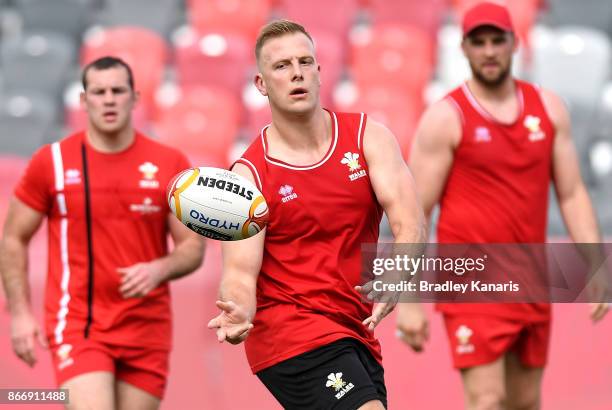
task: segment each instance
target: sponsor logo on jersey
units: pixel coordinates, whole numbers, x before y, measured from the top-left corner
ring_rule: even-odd
[[[61,370],[73,364],[74,362],[73,358],[69,356],[72,349],[72,345],[68,344],[63,344],[59,346],[56,355],[59,360],[58,369]]]
[[[148,161],[139,166],[138,170],[142,173],[142,178],[139,182],[139,187],[147,189],[155,189],[159,188],[159,182],[155,178],[157,173],[159,169],[156,165]]]
[[[71,168],[73,169],[67,169],[65,172],[65,185],[71,185],[80,184],[81,182],[81,174],[79,170],[75,169]]]
[[[359,163],[359,154],[356,153],[346,152],[340,162],[348,166],[350,173],[348,177],[350,181],[354,181],[367,175],[367,172],[363,169]]]
[[[468,327],[464,325],[460,325],[455,334],[459,343],[456,349],[458,354],[464,354],[473,353],[475,349],[474,345],[469,342],[469,340],[473,334],[473,331]]]
[[[537,116],[527,115],[524,121],[524,126],[528,129],[529,133],[528,137],[529,141],[534,142],[542,140],[545,138],[545,133],[541,129],[541,119]]]
[[[293,187],[289,185],[284,185],[282,186],[281,186],[278,192],[281,196],[281,201],[284,203],[295,199],[299,197],[298,196],[297,193],[293,192]]]
[[[147,196],[141,204],[131,204],[129,209],[133,212],[137,212],[143,214],[147,214],[156,213],[161,211],[161,207],[153,204],[153,200]]]
[[[491,140],[491,136],[490,132],[488,128],[483,126],[478,126],[480,127],[476,127],[474,134],[474,141],[477,142],[490,142]]]
[[[339,372],[335,373],[330,373],[327,378],[326,383],[326,387],[332,388],[336,392],[335,397],[339,400],[354,387],[353,383],[347,383],[342,379],[343,373]]]
[[[219,180],[215,178],[203,177],[200,176],[197,182],[197,185],[200,186],[208,187],[226,191],[231,192],[249,200],[252,200],[253,196],[253,191],[248,190],[235,183],[223,180]]]

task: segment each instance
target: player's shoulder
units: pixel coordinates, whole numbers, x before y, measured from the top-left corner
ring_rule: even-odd
[[[172,146],[154,139],[142,133],[137,132],[137,138],[139,138],[139,144],[142,150],[162,156],[182,157],[185,155],[177,148]]]
[[[461,121],[462,113],[460,107],[450,94],[430,104],[425,110],[421,118],[421,124],[425,123],[431,126],[437,126],[446,127],[452,124],[459,124]]]

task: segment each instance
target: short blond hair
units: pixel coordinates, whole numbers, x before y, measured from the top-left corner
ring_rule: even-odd
[[[276,20],[269,23],[262,28],[257,38],[255,49],[256,60],[259,61],[262,47],[268,40],[289,34],[298,33],[302,33],[307,36],[314,46],[314,42],[311,36],[301,24],[288,20]]]

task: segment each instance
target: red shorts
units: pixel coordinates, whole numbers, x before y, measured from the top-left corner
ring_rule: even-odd
[[[467,314],[443,314],[444,320],[450,344],[454,367],[459,369],[472,367],[493,362],[507,352],[515,352],[522,364],[528,367],[544,367],[547,360],[551,324],[550,320],[544,321],[531,321],[516,320],[489,315]]]
[[[152,349],[137,347],[128,347],[116,346],[88,339],[83,339],[76,341],[67,341],[63,344],[51,348],[52,358],[58,386],[78,375],[96,371],[106,371],[114,374],[116,380],[121,380],[162,399],[165,391],[169,358],[169,350],[163,349]]]

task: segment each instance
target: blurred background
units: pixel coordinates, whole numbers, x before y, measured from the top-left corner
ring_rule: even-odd
[[[9,196],[30,155],[42,145],[84,127],[87,118],[78,105],[81,66],[109,53],[121,57],[132,66],[141,100],[134,114],[136,128],[187,153],[195,165],[228,166],[271,119],[266,101],[251,84],[255,72],[253,47],[259,28],[271,19],[283,17],[303,23],[315,40],[322,79],[321,95],[324,106],[339,111],[364,111],[393,130],[407,159],[417,121],[424,108],[466,79],[470,71],[460,49],[461,33],[458,23],[463,11],[477,0],[0,0],[0,223],[4,218]],[[507,0],[521,44],[515,59],[514,75],[555,91],[564,98],[570,110],[583,176],[596,206],[602,229],[608,236],[612,234],[612,86],[611,70],[612,6],[609,0]],[[174,284],[175,342],[168,394],[163,409],[267,409],[279,407],[249,371],[242,347],[218,345],[205,325],[213,314],[220,267],[218,243],[210,243],[206,266],[194,275]],[[596,327],[589,325],[586,305],[556,305],[550,365],[544,381],[544,409],[612,409],[612,356],[608,342],[612,334],[611,318]],[[450,354],[439,317],[431,315],[432,341],[424,355],[413,355],[393,337],[393,317],[376,330],[383,342],[391,409],[462,409],[460,377],[451,369]],[[53,387],[53,378],[48,355],[39,351],[41,363],[32,372],[11,353],[7,312],[0,313],[0,387]],[[34,307],[40,315],[46,267],[45,228],[41,230],[32,247],[31,279]],[[549,229],[551,241],[568,239],[551,190]]]

